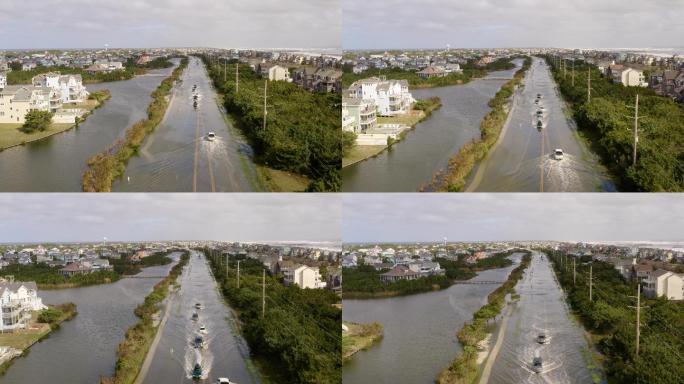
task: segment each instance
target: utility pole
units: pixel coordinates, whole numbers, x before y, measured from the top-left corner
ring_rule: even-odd
[[[236,94],[238,93],[239,89],[239,58],[237,62],[236,62],[235,81]]]
[[[591,303],[593,300],[593,265],[590,265],[590,269],[589,286],[589,297]]]
[[[265,132],[266,127],[267,107],[267,91],[268,79],[265,80],[264,97],[264,103],[263,122],[263,129]]]
[[[633,308],[637,309],[636,310],[636,350],[635,348],[636,357],[638,358],[640,346],[640,312],[641,308],[640,303],[640,284],[638,284],[637,292],[637,296],[635,298],[637,299],[637,303],[636,307],[630,306],[628,307]],[[633,298],[635,297],[633,296],[629,296]],[[643,307],[644,308],[649,308],[647,307]]]
[[[238,259],[237,264],[237,287],[239,290],[240,286],[240,262]]]
[[[265,302],[266,304],[265,297],[265,270],[266,269],[262,270],[262,319],[264,318],[265,312]]]
[[[587,99],[588,97],[587,103],[589,104],[591,101],[591,70],[588,66],[587,91]]]
[[[636,97],[634,118],[633,137],[634,135],[633,142],[633,167],[636,166],[637,151],[638,135],[638,118],[639,120],[638,113],[639,100],[639,96],[637,93]]]
[[[577,258],[573,257],[573,286],[577,285],[576,284],[576,259]]]

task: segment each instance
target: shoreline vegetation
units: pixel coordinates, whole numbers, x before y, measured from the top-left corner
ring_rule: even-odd
[[[489,269],[502,268],[512,264],[508,257],[514,253],[525,252],[517,249],[496,254],[488,258],[480,260],[474,265],[467,264],[464,260],[464,256],[460,256],[456,261],[440,258],[435,259],[445,271],[445,275],[424,277],[414,280],[402,280],[390,283],[383,283],[380,279],[380,275],[386,270],[378,271],[372,266],[361,265],[354,268],[343,268],[344,287],[342,295],[343,299],[373,299],[416,294],[445,289],[461,281],[469,280],[476,276],[478,272]]]
[[[237,318],[236,322],[240,332],[249,346],[251,358],[259,367],[263,381],[276,383],[331,384],[341,382],[342,351],[342,311],[339,305],[340,299],[335,293],[321,289],[302,289],[295,285],[285,286],[281,281],[281,276],[272,276],[267,270],[265,274],[265,311],[262,317],[262,297],[264,265],[260,261],[243,257],[225,257],[220,253],[205,248],[203,251],[219,289]],[[240,288],[237,288],[237,264],[240,260]]]
[[[76,122],[72,124],[68,123],[51,123],[47,129],[30,132],[23,132],[21,124],[6,123],[0,124],[0,152],[6,149],[45,139],[54,135],[79,127],[80,123],[84,122],[94,111],[104,105],[104,102],[111,98],[110,90],[105,89],[92,92],[85,102],[77,104],[64,106],[64,109],[82,108],[88,110],[81,118],[76,118]]]
[[[526,251],[519,265],[513,269],[504,283],[488,295],[486,304],[473,314],[473,319],[471,323],[466,322],[457,333],[457,338],[463,348],[462,352],[454,359],[450,366],[444,369],[439,375],[436,381],[437,384],[472,384],[478,376],[478,345],[487,338],[489,321],[495,318],[502,310],[506,302],[506,296],[514,293],[514,288],[531,262],[531,251]]]
[[[681,383],[684,376],[684,367],[681,363],[681,352],[684,348],[684,303],[668,300],[662,297],[653,298],[641,293],[640,342],[639,354],[636,356],[636,312],[634,308],[636,304],[637,282],[625,280],[612,264],[593,260],[591,256],[584,256],[576,258],[576,283],[573,284],[572,256],[551,249],[541,250],[548,255],[556,277],[565,294],[565,300],[569,305],[573,314],[588,335],[587,340],[590,346],[587,357],[593,362],[592,377],[595,382],[600,382],[602,372],[606,373],[607,383],[650,383],[667,384]],[[593,301],[589,301],[589,270],[591,264],[593,283]]]
[[[70,302],[57,305],[48,305],[48,308],[33,314],[32,319],[32,326],[30,330],[21,330],[10,333],[4,333],[0,334],[0,345],[18,350],[16,354],[0,364],[0,376],[4,375],[13,363],[16,358],[27,354],[32,346],[50,335],[52,331],[58,330],[63,322],[73,319],[78,314],[76,304]]]
[[[512,79],[506,82],[489,102],[488,105],[492,108],[485,116],[480,124],[481,137],[466,144],[454,155],[450,158],[446,169],[436,173],[430,182],[420,188],[420,192],[461,192],[465,186],[466,179],[478,163],[487,156],[489,150],[494,146],[498,139],[510,112],[510,99],[514,94],[515,89],[519,86],[531,64],[531,59],[528,55],[520,69],[518,69]]]
[[[135,155],[146,138],[161,123],[169,104],[168,97],[174,84],[178,80],[188,64],[188,60],[185,56],[178,67],[173,70],[170,76],[163,80],[157,88],[151,95],[153,99],[147,109],[147,118],[137,122],[126,130],[124,136],[103,151],[91,157],[87,162],[88,166],[82,177],[82,191],[87,192],[110,192],[113,181],[122,176],[131,157]]]
[[[626,87],[619,83],[612,83],[609,77],[603,76],[596,66],[580,62],[574,62],[574,86],[570,75],[564,75],[564,71],[556,64],[552,56],[544,56],[562,97],[569,109],[580,134],[589,144],[590,149],[599,156],[601,164],[605,166],[621,191],[642,192],[684,192],[684,170],[681,166],[681,160],[684,156],[684,104],[678,104],[670,98],[656,95],[653,89],[642,87]],[[639,115],[644,117],[639,122],[639,130],[636,165],[633,164],[633,120],[636,95],[639,95]],[[591,78],[591,101],[587,103],[588,97],[587,92],[588,72]]]
[[[419,89],[460,85],[465,84],[475,79],[484,77],[490,72],[494,71],[509,70],[515,67],[510,61],[510,58],[502,58],[489,63],[482,67],[478,67],[473,59],[462,65],[462,73],[450,73],[443,77],[436,77],[425,79],[417,75],[415,71],[405,70],[397,68],[381,69],[370,69],[358,74],[353,74],[351,66],[343,66],[342,86],[346,89],[354,82],[365,78],[382,76],[392,80],[407,80],[410,88]]]
[[[125,339],[119,344],[114,376],[100,379],[100,384],[130,384],[134,382],[140,371],[142,365],[158,329],[154,322],[154,317],[160,310],[159,306],[168,296],[170,286],[178,284],[177,280],[189,260],[189,253],[185,252],[180,258],[178,263],[172,267],[168,275],[154,286],[152,292],[145,297],[144,302],[135,308],[134,313],[140,320],[126,331]]]
[[[340,191],[341,134],[339,134],[341,117],[341,95],[334,93],[313,93],[300,88],[295,84],[283,81],[268,81],[268,104],[265,125],[264,121],[264,92],[265,80],[246,64],[237,64],[235,60],[220,63],[205,55],[201,55],[217,93],[222,94],[226,113],[232,117],[236,127],[241,130],[254,152],[253,160],[257,167],[262,167],[260,174],[261,178],[269,178],[266,182],[275,183],[283,181],[281,189],[287,189],[288,185],[298,185],[302,179],[299,175],[304,176],[310,180],[305,190],[311,192]],[[236,65],[239,65],[239,88],[236,93],[235,75],[225,76],[236,72]],[[272,169],[285,172],[276,173],[264,171]],[[295,174],[290,182],[287,173]]]
[[[425,121],[431,116],[433,111],[442,107],[441,99],[437,96],[424,99],[420,99],[415,102],[409,114],[392,117],[378,117],[378,124],[404,124],[410,127],[402,132],[396,140],[389,140],[386,146],[360,146],[355,144],[356,136],[353,132],[343,132],[343,149],[342,168],[352,165],[376,156],[387,150],[391,150],[392,145],[404,139],[408,132],[412,130],[421,122]]]
[[[342,347],[343,363],[348,361],[352,358],[354,354],[362,350],[365,350],[381,340],[383,336],[383,328],[382,324],[376,322],[364,324],[349,322],[342,322],[347,327],[347,331],[342,331]]]

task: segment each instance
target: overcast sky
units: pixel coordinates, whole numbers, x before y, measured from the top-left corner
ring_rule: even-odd
[[[104,236],[113,241],[168,240],[287,241],[340,241],[341,200],[337,194],[298,194],[268,193],[238,194],[234,193],[214,194],[82,194],[0,194],[0,243],[101,241]]]
[[[344,18],[343,33],[343,49],[420,48],[441,48],[449,44],[453,47],[557,47],[580,48],[663,47],[682,47],[684,32],[684,0],[486,0],[341,0]]]
[[[568,193],[530,194],[519,193],[505,194],[424,194],[414,193],[410,194],[345,194],[343,208],[342,238],[344,242],[390,242],[441,241],[445,236],[451,241],[538,240],[578,241],[684,241],[684,194],[590,194]]]
[[[0,7],[0,49],[43,48],[99,48],[107,44],[111,47],[182,47],[192,46],[228,48],[339,48],[341,44],[341,0],[118,0],[1,0]]]

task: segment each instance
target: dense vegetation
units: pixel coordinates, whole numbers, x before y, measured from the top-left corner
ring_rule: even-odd
[[[135,381],[150,346],[156,334],[157,329],[153,323],[153,315],[160,310],[159,305],[168,295],[170,284],[175,283],[189,259],[189,255],[186,251],[181,257],[179,262],[170,269],[169,275],[155,285],[151,293],[145,297],[144,302],[137,307],[134,312],[141,319],[126,331],[125,339],[119,346],[117,352],[117,359],[114,377],[101,379],[101,384],[129,384]]]
[[[110,262],[115,272],[122,275],[134,275],[140,272],[142,268],[163,265],[167,265],[173,261],[168,256],[169,252],[159,252],[141,259],[139,262],[131,262],[129,258],[115,259],[111,259]]]
[[[43,323],[49,324],[53,330],[58,328],[61,322],[72,319],[77,313],[76,308],[76,304],[69,302],[71,303],[66,303],[49,307],[39,312],[37,319],[38,322]]]
[[[526,57],[521,68],[517,70],[513,78],[504,84],[501,88],[487,104],[492,108],[484,118],[480,125],[481,137],[466,144],[453,156],[449,160],[446,172],[438,172],[433,178],[429,185],[421,187],[421,191],[447,191],[454,192],[461,191],[465,186],[466,179],[473,169],[478,161],[484,159],[488,152],[498,140],[508,116],[508,103],[515,89],[522,81],[531,64],[531,57]]]
[[[114,71],[107,73],[88,73],[85,69],[62,66],[48,67],[38,66],[34,69],[29,71],[22,71],[20,66],[7,73],[7,81],[9,85],[30,84],[33,77],[49,72],[59,72],[64,75],[68,74],[81,75],[84,83],[93,83],[117,81],[131,79],[137,74],[145,73],[146,69],[170,68],[173,65],[167,58],[157,58],[144,65],[138,66],[133,59],[129,59],[124,65],[123,69]]]
[[[223,294],[237,312],[242,326],[242,332],[257,360],[265,362],[267,375],[271,373],[278,377],[274,378],[273,382],[324,384],[341,382],[341,323],[341,309],[336,306],[339,302],[339,297],[332,292],[320,289],[301,289],[294,285],[284,287],[277,278],[266,273],[266,309],[263,318],[261,305],[263,264],[259,260],[230,258],[226,269],[226,259],[217,254],[213,258],[211,251],[206,250],[215,277],[221,288]],[[238,260],[240,260],[240,289],[237,288],[236,269]]]
[[[238,127],[245,133],[255,151],[255,161],[268,167],[304,175],[313,180],[307,188],[310,191],[337,191],[341,188],[339,170],[341,166],[342,150],[340,131],[341,113],[341,95],[334,93],[313,93],[302,89],[294,84],[282,81],[268,81],[266,124],[264,128],[264,82],[249,66],[240,64],[239,73],[239,88],[237,94],[235,87],[235,63],[227,64],[214,64],[204,55],[202,58],[209,69],[209,73],[217,90],[224,95],[224,103],[226,110],[236,118]],[[224,82],[224,69],[230,74]]]
[[[552,57],[547,57],[560,91],[569,105],[580,132],[590,141],[592,149],[601,157],[603,163],[612,173],[620,189],[627,191],[684,191],[684,105],[676,103],[666,97],[657,96],[652,89],[637,87],[625,87],[620,84],[613,84],[610,79],[603,77],[595,66],[578,62],[574,64],[574,87],[570,69],[565,76],[562,70],[555,65]],[[633,120],[635,100],[638,93],[639,97],[639,129],[636,166],[633,166]],[[591,103],[587,102],[588,98],[587,87],[588,73],[591,73]]]
[[[435,259],[445,271],[445,275],[424,277],[414,280],[401,280],[389,283],[383,283],[379,276],[389,270],[377,270],[371,265],[362,265],[352,268],[343,268],[344,288],[343,298],[366,298],[414,294],[439,289],[446,289],[458,280],[466,280],[476,276],[476,272],[481,270],[506,267],[512,263],[508,258],[514,251],[498,253],[491,257],[480,260],[475,264],[469,264],[465,262],[465,256],[461,256],[455,261],[442,258]]]
[[[111,191],[112,182],[123,174],[130,158],[135,155],[146,137],[150,133],[156,128],[163,118],[169,103],[167,99],[175,81],[179,79],[188,62],[187,58],[183,58],[180,65],[174,69],[171,75],[162,81],[158,87],[151,95],[153,99],[147,110],[147,118],[139,121],[126,130],[124,137],[119,139],[108,148],[88,159],[88,168],[82,176],[82,188],[84,192],[102,192]]]
[[[487,326],[490,320],[496,317],[502,310],[506,302],[506,295],[513,293],[516,285],[531,262],[531,254],[529,250],[523,257],[521,263],[509,274],[508,279],[488,296],[487,303],[474,313],[472,322],[464,324],[457,334],[457,338],[463,347],[463,351],[457,356],[449,367],[443,370],[437,380],[438,384],[463,384],[472,383],[478,375],[477,364],[477,345],[487,336]]]
[[[50,126],[52,121],[53,113],[49,111],[44,111],[33,109],[26,113],[25,118],[25,122],[20,130],[25,133],[32,133],[36,131],[43,131],[47,130]]]
[[[411,88],[420,88],[437,87],[461,84],[466,83],[475,78],[484,77],[490,71],[508,70],[514,68],[510,58],[502,58],[494,61],[483,67],[477,67],[474,60],[462,65],[462,73],[450,73],[443,77],[435,77],[427,79],[421,78],[415,71],[396,68],[378,69],[370,69],[358,74],[354,74],[349,67],[345,67],[345,71],[342,78],[342,84],[344,88],[348,88],[353,82],[370,77],[376,76],[377,77],[384,76],[388,79],[399,80],[407,80]]]
[[[552,261],[556,275],[567,296],[568,301],[573,310],[580,318],[585,328],[591,332],[597,348],[604,355],[603,364],[609,383],[656,383],[660,384],[684,382],[684,364],[682,366],[684,346],[684,303],[669,301],[663,298],[647,299],[642,295],[641,305],[647,307],[641,310],[640,320],[641,326],[640,348],[639,357],[635,355],[636,345],[636,316],[635,307],[637,288],[635,282],[626,282],[617,270],[608,263],[595,261],[591,264],[591,257],[584,257],[576,261],[576,284],[573,284],[572,262],[567,262],[570,258],[557,251],[548,250],[547,253]],[[593,287],[593,301],[589,301],[589,265],[592,264]]]
[[[98,271],[87,274],[79,274],[69,277],[65,277],[59,272],[62,267],[51,267],[43,263],[31,265],[10,264],[2,269],[3,275],[13,275],[16,281],[35,281],[39,288],[44,289],[55,288],[84,286],[114,282],[120,279],[119,274],[113,271]]]

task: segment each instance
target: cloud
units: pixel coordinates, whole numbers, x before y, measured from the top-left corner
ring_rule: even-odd
[[[680,228],[684,225],[684,195],[674,194],[531,194],[519,193],[505,194],[499,193],[483,194],[362,194],[344,194],[343,202],[342,236],[344,242],[419,241],[437,241],[445,236],[452,240],[472,241],[481,240],[574,240],[581,241],[620,240],[683,241]]]
[[[94,241],[106,236],[112,240],[225,240],[234,241],[340,241],[341,197],[334,194],[239,194],[235,193],[217,194],[185,194],[161,193],[152,194],[0,194],[0,210],[3,214],[0,223],[0,242],[67,241]]]
[[[684,35],[684,0],[643,1],[635,0],[574,0],[568,1],[520,0],[378,0],[371,2],[360,0],[342,0],[344,20],[343,31],[343,49],[368,48],[419,48],[444,47],[448,42],[453,47],[517,47],[544,46],[567,47],[679,47],[682,43],[680,37]]]
[[[124,3],[104,0],[62,0],[58,2],[43,0],[26,1],[20,0],[3,0],[0,15],[0,31],[3,37],[0,49],[23,48],[66,48],[101,47],[107,42],[112,47],[136,47],[191,46],[229,48],[265,48],[274,47],[337,48],[341,47],[341,0],[230,0],[128,0]]]

